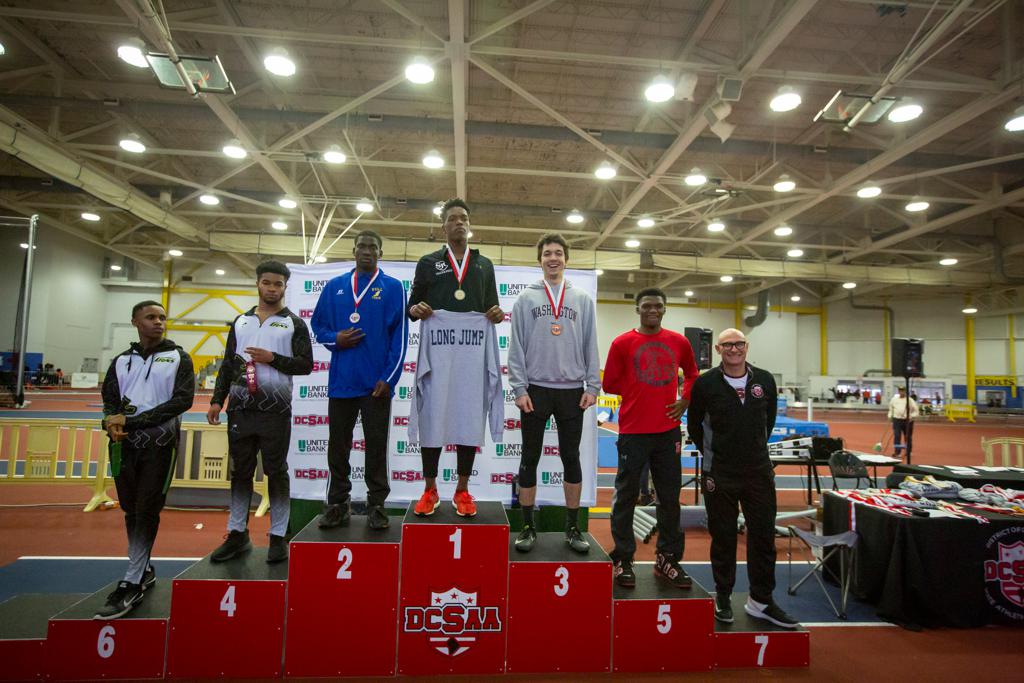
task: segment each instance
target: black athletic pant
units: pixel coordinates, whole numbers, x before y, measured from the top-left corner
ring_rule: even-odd
[[[580,444],[583,426],[583,412],[579,406],[583,393],[583,388],[559,389],[529,385],[527,391],[533,405],[533,411],[529,413],[521,411],[522,439],[522,454],[518,480],[520,487],[531,488],[536,486],[537,468],[542,454],[544,434],[548,419],[553,415],[556,421],[559,454],[563,466],[564,482],[577,485],[583,481],[580,460]]]
[[[423,467],[423,474],[425,478],[437,478],[438,470],[442,447],[421,447],[421,456]],[[457,445],[457,474],[461,476],[472,476],[473,468],[477,447],[466,445]]]
[[[383,505],[390,493],[387,462],[387,444],[391,404],[390,397],[376,398],[369,395],[355,398],[330,398],[328,406],[330,435],[328,450],[330,477],[327,494],[327,504],[348,505],[352,488],[351,479],[350,453],[353,439],[353,432],[357,418],[361,418],[365,445],[364,471],[367,488],[367,501],[369,505]]]
[[[747,568],[751,599],[763,603],[771,603],[775,582],[776,549],[775,537],[776,496],[773,470],[766,465],[739,475],[721,476],[713,467],[711,472],[704,472],[702,480],[705,505],[708,518],[708,527],[712,538],[711,551],[712,570],[717,592],[731,594],[735,583],[738,509],[742,507],[746,526]]]
[[[228,446],[232,464],[231,477],[231,503],[228,526],[228,531],[243,531],[247,529],[253,489],[253,480],[256,470],[258,452],[262,459],[264,475],[267,479],[271,521],[270,534],[278,536],[286,536],[290,512],[290,480],[287,459],[291,430],[292,414],[243,409],[228,412]]]
[[[160,512],[164,506],[172,475],[177,445],[176,441],[163,446],[152,445],[144,448],[133,447],[126,441],[122,441],[120,470],[115,482],[120,506],[124,512],[128,543],[129,566],[124,580],[138,585],[149,563],[151,551],[158,531]]]
[[[658,530],[656,551],[679,562],[683,555],[685,539],[680,526],[680,496],[682,472],[680,456],[681,433],[678,427],[662,433],[648,434],[620,434],[617,441],[618,453],[618,469],[615,481],[615,491],[611,515],[611,528],[615,546],[611,555],[613,560],[632,560],[636,546],[633,528],[634,511],[639,493],[641,474],[645,464],[649,462],[655,490],[658,498],[656,512]]]
[[[894,438],[894,452],[899,456],[901,449],[906,449],[912,451],[912,444],[913,422],[903,419],[893,419],[892,423]],[[905,441],[903,436],[905,434]]]

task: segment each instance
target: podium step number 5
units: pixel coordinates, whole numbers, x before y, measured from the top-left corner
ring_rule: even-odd
[[[659,605],[657,623],[657,629],[660,634],[668,634],[672,628],[672,620],[670,615],[671,605],[667,604]]]

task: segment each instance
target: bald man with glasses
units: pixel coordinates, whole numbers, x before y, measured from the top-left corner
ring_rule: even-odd
[[[745,517],[747,543],[747,567],[750,591],[744,610],[750,615],[784,628],[796,628],[800,624],[773,602],[776,557],[775,538],[776,499],[773,467],[769,457],[767,444],[775,424],[777,387],[773,375],[746,362],[749,344],[741,330],[729,328],[721,332],[715,348],[722,359],[720,365],[706,372],[694,383],[687,418],[688,434],[703,455],[702,486],[711,537],[711,562],[716,589],[715,618],[724,623],[732,623],[731,595],[736,574],[737,518],[741,506]]]

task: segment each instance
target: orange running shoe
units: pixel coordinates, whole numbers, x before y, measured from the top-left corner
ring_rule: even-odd
[[[473,498],[468,491],[456,491],[453,500],[453,504],[459,516],[472,517],[478,513]]]
[[[421,516],[433,515],[439,505],[439,496],[436,488],[432,488],[424,492],[414,508],[414,514]]]

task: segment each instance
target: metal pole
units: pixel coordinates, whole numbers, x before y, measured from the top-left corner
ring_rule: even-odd
[[[27,339],[33,269],[35,242],[38,214],[34,214],[29,218],[28,252],[26,257],[25,278],[23,285],[22,315],[18,332],[18,347],[16,355],[18,359],[17,374],[17,386],[16,405],[20,408],[25,406],[24,383],[25,353],[27,346]]]

